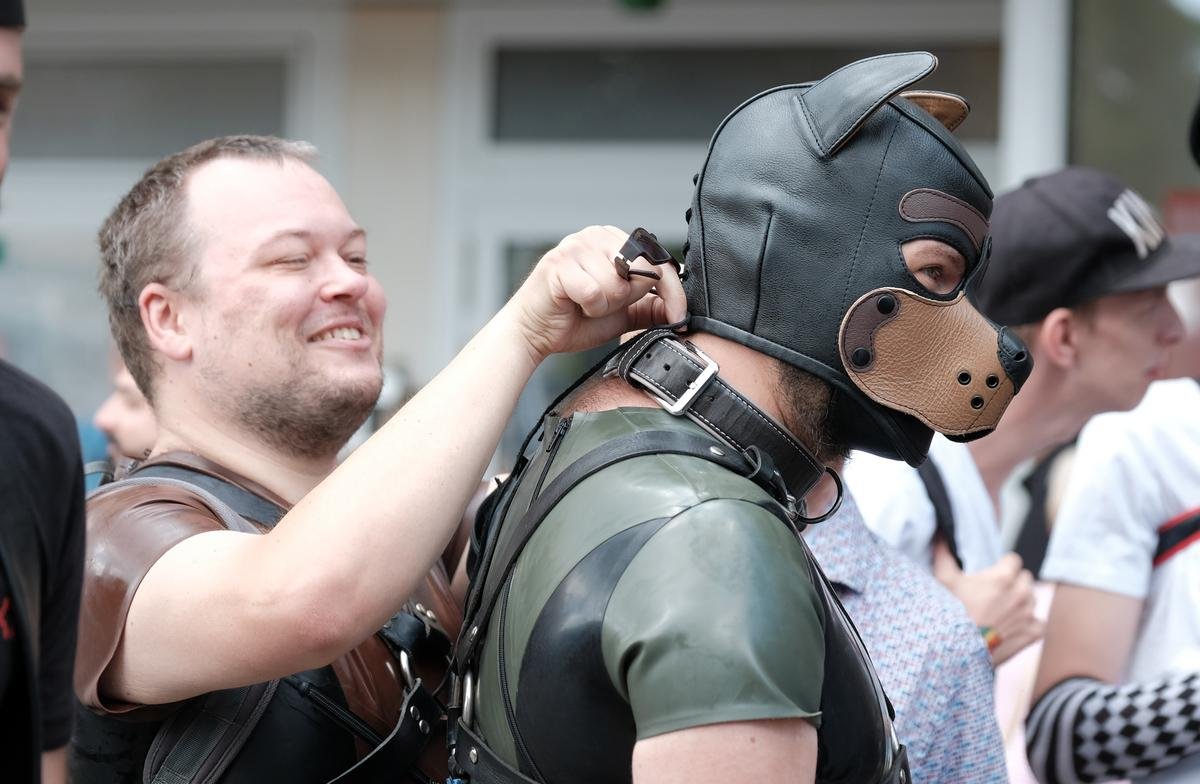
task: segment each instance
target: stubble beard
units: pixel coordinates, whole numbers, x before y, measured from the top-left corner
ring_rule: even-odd
[[[227,385],[220,397],[225,399],[220,404],[240,427],[279,453],[306,459],[321,460],[332,458],[366,420],[375,406],[382,388],[382,372],[372,378],[353,381],[332,380],[295,367],[288,378],[281,378],[269,383],[253,383],[236,390]]]

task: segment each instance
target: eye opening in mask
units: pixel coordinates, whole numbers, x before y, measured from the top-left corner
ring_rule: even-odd
[[[961,288],[967,278],[967,269],[968,265],[966,257],[958,248],[941,238],[929,237],[911,238],[901,243],[900,249],[902,258],[909,273],[916,281],[920,287],[937,297],[942,297],[954,294]]]

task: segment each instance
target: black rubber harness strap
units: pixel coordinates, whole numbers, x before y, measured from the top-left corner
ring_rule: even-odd
[[[754,473],[755,467],[741,455],[718,444],[710,437],[675,431],[645,431],[613,439],[588,452],[557,475],[534,501],[501,552],[495,553],[482,564],[477,584],[483,587],[472,595],[471,605],[475,608],[464,623],[464,632],[456,648],[455,673],[461,679],[472,667],[479,642],[483,637],[499,597],[521,552],[550,511],[583,480],[619,462],[638,457],[661,454],[677,454],[703,459],[744,476]],[[451,770],[482,784],[540,784],[502,760],[464,720],[452,716],[455,722],[452,733]],[[783,507],[776,502],[770,502],[769,508],[789,530],[798,533]]]
[[[751,465],[740,455],[729,449],[722,449],[709,437],[675,431],[643,431],[611,440],[588,452],[557,475],[535,500],[501,550],[496,551],[479,576],[482,587],[473,613],[464,625],[464,635],[456,651],[456,670],[465,671],[489,622],[502,588],[523,549],[549,512],[579,483],[596,473],[619,462],[638,457],[660,454],[676,454],[702,458],[745,476],[752,471]]]

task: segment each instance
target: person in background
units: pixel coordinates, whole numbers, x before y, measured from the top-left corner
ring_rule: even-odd
[[[107,437],[109,448],[109,459],[115,462],[144,459],[152,448],[157,434],[157,426],[153,410],[126,367],[118,360],[112,377],[113,390],[97,409],[93,417],[93,424]]]
[[[996,322],[1012,326],[1033,352],[1034,369],[1026,386],[993,434],[968,444],[935,437],[928,462],[918,469],[857,454],[848,461],[845,480],[857,499],[869,527],[885,540],[927,567],[962,601],[984,634],[997,666],[1041,636],[1042,622],[1036,617],[1032,575],[1021,568],[1019,556],[1005,552],[998,525],[1001,488],[1017,466],[1073,438],[1092,415],[1135,407],[1151,381],[1164,376],[1169,349],[1183,337],[1180,319],[1166,296],[1166,283],[1200,274],[1200,255],[1194,238],[1169,239],[1144,199],[1113,177],[1093,169],[1071,168],[1029,181],[997,199],[992,218],[993,257],[986,274],[971,293],[981,310]]]
[[[1125,779],[1160,784],[1200,780],[1200,546],[1200,344],[1200,280],[1176,284],[1172,290],[1187,325],[1187,337],[1175,347],[1162,373],[1168,380],[1155,382],[1134,411],[1097,416],[1081,433],[1068,486],[1050,540],[1041,578],[1055,583],[1043,653],[1034,688],[1035,704],[1026,722],[1028,760],[1039,781],[1067,784]],[[1193,119],[1190,138],[1192,155],[1200,165],[1200,105]]]
[[[0,361],[0,524],[0,727],[0,753],[5,781],[58,783],[66,781],[66,749],[70,734],[73,704],[71,675],[75,651],[84,541],[82,460],[75,420],[68,408],[52,391],[6,362]],[[23,78],[22,41],[25,19],[21,0],[0,0],[0,178],[7,167],[12,123]]]

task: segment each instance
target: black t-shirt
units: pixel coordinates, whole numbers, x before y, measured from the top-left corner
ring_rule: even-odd
[[[29,728],[19,740],[9,736],[1,742],[10,762],[20,766],[25,759],[34,764],[41,751],[65,746],[70,736],[74,697],[72,684],[85,536],[82,465],[75,421],[68,408],[50,389],[9,365],[0,361],[0,726]],[[31,689],[36,695],[39,726],[31,726],[30,713],[34,708]]]

